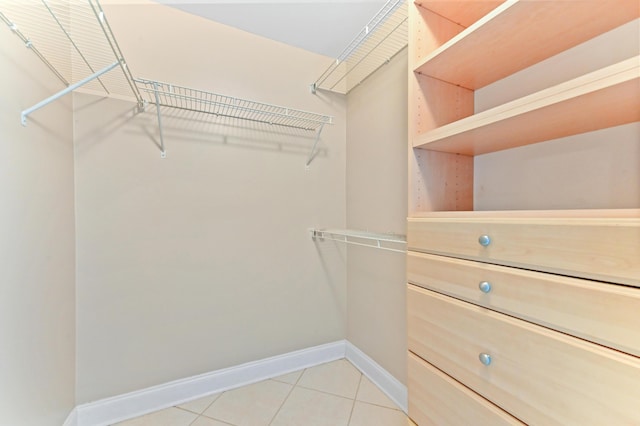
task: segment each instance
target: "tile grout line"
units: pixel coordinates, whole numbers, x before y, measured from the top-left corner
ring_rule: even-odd
[[[191,426],[201,417],[204,417],[208,419],[211,417],[209,417],[204,415],[204,413],[224,392],[221,392],[217,394],[217,395],[212,401],[212,402],[203,409],[201,413],[195,413],[189,410],[184,409],[178,406],[173,406],[176,408],[189,412],[196,414],[197,414],[197,417],[188,425]],[[212,419],[216,421],[218,420],[216,419]],[[206,396],[202,398],[204,398],[208,397]]]
[[[358,394],[364,375],[365,374],[360,373],[360,377],[358,385],[353,399],[353,403],[351,409],[351,410],[347,424],[347,426],[351,423],[352,418],[356,403]]]
[[[287,395],[283,401],[280,405],[278,409],[269,422],[268,425],[271,425],[281,410],[291,394],[297,385],[304,373],[307,369],[306,368],[302,370],[302,371],[296,380],[296,381],[291,387]],[[276,380],[273,381],[275,381],[280,383],[284,383]],[[269,380],[273,380],[274,379],[272,377],[271,379],[267,379]]]

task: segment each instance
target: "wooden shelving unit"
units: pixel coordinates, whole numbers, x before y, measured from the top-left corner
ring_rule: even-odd
[[[619,28],[640,17],[640,4],[634,0],[540,1],[525,0],[490,1],[416,0],[409,8],[409,156],[409,214],[407,230],[408,276],[409,415],[418,424],[459,424],[465,419],[485,419],[483,424],[580,424],[601,420],[640,424],[640,414],[627,395],[640,395],[629,377],[640,377],[640,342],[635,331],[640,323],[640,227],[640,200],[627,195],[625,209],[585,209],[580,203],[591,195],[587,184],[566,210],[525,210],[475,211],[474,199],[484,182],[493,182],[500,191],[498,179],[483,181],[484,174],[500,177],[502,154],[483,157],[476,168],[476,156],[546,142],[567,148],[562,152],[573,165],[562,164],[565,157],[554,158],[552,176],[567,176],[578,168],[570,150],[577,145],[557,139],[640,122],[640,57],[634,40],[624,33],[625,55],[613,60],[603,52],[589,72],[567,61],[576,55],[554,57],[572,48],[591,49],[591,40]],[[525,82],[519,95],[502,91],[502,104],[476,112],[476,93],[503,89],[507,84]],[[608,360],[620,356],[608,370],[596,374],[587,364],[597,353]],[[527,78],[542,68],[548,73],[563,72],[543,80],[544,87],[528,85]],[[560,339],[572,348],[584,344],[584,352],[563,349],[542,362]],[[628,179],[629,188],[611,188],[611,193],[635,194],[638,182]],[[526,330],[546,338],[517,354],[529,340]],[[599,150],[614,152],[616,141],[603,136]],[[524,360],[513,379],[500,380],[510,367]],[[493,338],[508,323],[514,326],[499,343]],[[526,170],[536,174],[535,163],[520,154]],[[601,380],[612,384],[610,394],[599,394]],[[601,161],[611,163],[610,171],[617,173],[615,161],[604,155]],[[489,196],[477,204],[490,209],[493,201]],[[542,188],[541,204],[547,201],[546,187]],[[573,367],[576,375],[559,377]],[[551,398],[547,389],[561,389]],[[437,404],[432,401],[442,395],[448,395]],[[487,158],[495,169],[487,170]],[[584,291],[594,296],[587,302]]]
[[[415,72],[470,89],[478,89],[619,26],[629,21],[629,17],[637,16],[637,2],[612,0],[590,1],[585,8],[585,2],[567,1],[542,2],[510,0],[503,3],[426,56],[416,64]],[[469,21],[469,12],[459,5],[447,9],[437,8],[438,14],[454,22]],[[427,8],[440,2],[421,2],[422,7]],[[459,2],[444,2],[455,5]],[[532,38],[532,31],[537,33]]]
[[[640,56],[622,62],[516,100],[437,128],[414,138],[413,147],[467,155],[478,155],[515,147],[634,122],[640,120]],[[547,123],[542,128],[539,123]]]
[[[510,0],[505,2],[416,1],[410,8],[410,46],[409,131],[410,147],[415,148],[409,156],[409,216],[435,211],[473,210],[474,156],[639,121],[640,115],[639,96],[640,58],[637,56],[481,112],[474,114],[474,91],[639,17],[640,9],[636,1],[614,0],[578,2],[543,2]]]

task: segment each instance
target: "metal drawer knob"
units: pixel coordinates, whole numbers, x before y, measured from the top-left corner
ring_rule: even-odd
[[[488,293],[491,291],[492,287],[490,282],[486,281],[483,281],[479,283],[479,289],[484,293]]]
[[[491,239],[489,235],[481,235],[478,239],[478,241],[480,245],[485,247],[490,245],[491,241]]]
[[[479,357],[480,362],[486,366],[488,366],[491,364],[492,360],[490,355],[485,353],[481,353],[480,352]]]

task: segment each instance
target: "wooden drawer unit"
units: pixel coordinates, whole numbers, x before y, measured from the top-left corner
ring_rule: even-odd
[[[618,285],[573,278],[428,254],[409,252],[407,258],[407,278],[410,283],[483,306],[635,355],[640,357],[640,289]]]
[[[598,280],[640,286],[640,217],[610,218],[544,218],[508,217],[486,218],[481,215],[471,215],[462,218],[450,217],[409,218],[407,237],[409,250],[445,255],[490,263],[513,266]]]
[[[409,416],[420,425],[470,425],[481,426],[522,425],[524,424],[483,398],[441,372],[415,355],[409,352],[408,360]]]
[[[640,411],[637,406],[640,399],[640,358],[625,354],[480,307],[415,286],[408,285],[408,346],[411,351],[522,421],[529,424],[630,425],[640,424]]]

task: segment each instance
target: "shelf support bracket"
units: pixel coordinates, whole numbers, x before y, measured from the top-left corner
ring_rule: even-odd
[[[321,133],[325,124],[326,123],[322,123],[318,129],[312,149],[309,157],[306,163],[306,167],[309,168],[310,164],[318,153],[317,148],[317,146],[319,142]]]
[[[156,104],[156,108],[158,121],[160,138],[161,150],[161,158],[166,158],[166,153],[164,144],[162,124],[162,118],[159,99],[158,88],[158,83],[154,81],[153,85]]]
[[[21,122],[23,126],[26,126],[27,118],[30,114],[54,101],[80,87],[95,79],[116,67],[121,62],[117,61],[116,62],[76,83],[70,85],[66,88],[33,106],[21,112]]]

